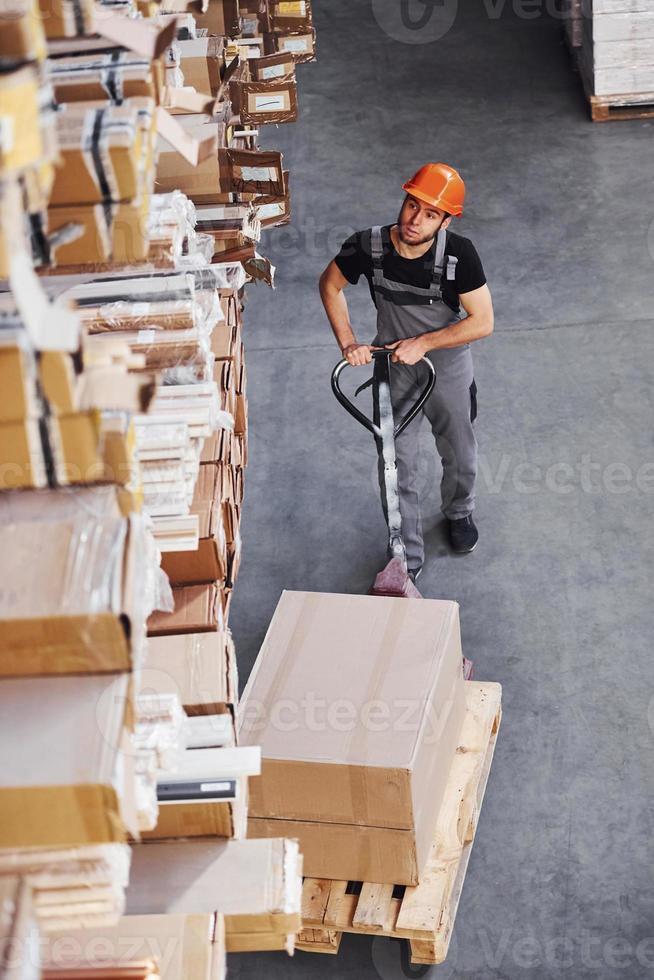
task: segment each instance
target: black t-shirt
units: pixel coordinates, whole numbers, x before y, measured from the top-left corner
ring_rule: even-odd
[[[455,281],[448,281],[444,273],[441,286],[443,299],[456,314],[460,310],[459,296],[481,287],[487,282],[480,258],[472,242],[448,229],[445,255],[457,257]],[[390,225],[382,226],[382,268],[385,277],[393,281],[425,288],[429,287],[434,263],[436,239],[424,255],[414,260],[399,256],[390,237]],[[372,284],[372,261],[369,249],[362,244],[363,231],[357,231],[346,240],[334,260],[344,277],[352,284],[356,284],[362,274],[367,278],[373,303],[375,299]],[[448,267],[446,258],[444,268]]]

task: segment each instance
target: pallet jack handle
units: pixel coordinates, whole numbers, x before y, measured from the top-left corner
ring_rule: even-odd
[[[382,437],[381,429],[367,416],[357,408],[343,392],[340,386],[340,375],[349,364],[348,359],[344,358],[334,367],[331,378],[331,384],[334,395],[347,412],[378,438]],[[436,372],[432,361],[424,355],[421,360],[428,366],[430,375],[423,390],[415,403],[400,422],[394,428],[394,436],[397,437],[416,416],[433,390],[436,379]],[[385,372],[390,384],[390,368],[393,349],[379,348],[371,352],[374,359],[380,358],[386,358]],[[366,387],[375,382],[373,378],[362,387]]]

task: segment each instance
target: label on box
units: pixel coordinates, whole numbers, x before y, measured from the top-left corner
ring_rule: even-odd
[[[280,0],[276,7],[276,14],[280,16],[293,17],[293,16],[304,17],[306,16],[306,4],[305,0]]]
[[[277,172],[274,167],[260,166],[244,166],[240,168],[242,179],[248,181],[255,181],[268,180],[273,181],[277,179]]]
[[[254,111],[259,112],[277,112],[287,110],[287,101],[285,97],[286,93],[272,94],[262,94],[254,93]]]
[[[263,68],[260,73],[261,79],[268,79],[285,75],[285,67],[282,63],[278,65],[273,65]]]
[[[280,202],[276,203],[270,203],[258,206],[257,209],[257,215],[260,220],[284,214],[284,204]]]
[[[305,52],[310,50],[310,38],[287,38],[280,38],[280,48],[282,51],[297,52]]]

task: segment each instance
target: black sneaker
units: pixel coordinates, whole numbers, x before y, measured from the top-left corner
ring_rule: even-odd
[[[422,566],[412,569],[408,569],[408,575],[411,580],[414,584],[420,575],[422,571]]]
[[[471,515],[458,519],[452,519],[448,521],[449,540],[452,549],[455,553],[460,554],[468,553],[474,550],[477,544],[479,535]]]

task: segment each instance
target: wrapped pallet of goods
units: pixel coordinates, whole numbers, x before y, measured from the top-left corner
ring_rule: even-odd
[[[260,748],[238,745],[238,676],[228,612],[241,558],[240,525],[247,459],[248,422],[243,314],[248,283],[273,282],[274,268],[259,251],[264,231],[291,220],[290,180],[279,151],[258,146],[259,127],[297,119],[299,42],[313,34],[309,4],[239,6],[237,0],[162,0],[161,4],[11,1],[0,37],[0,200],[0,539],[7,555],[0,576],[0,723],[3,728],[0,792],[0,931],[36,951],[4,971],[5,980],[126,977],[222,979],[227,951],[278,949],[292,953],[301,923],[302,858],[296,842],[246,839],[249,781],[260,773]],[[152,877],[173,873],[166,899],[143,883],[141,867]],[[268,51],[272,38],[296,38],[296,49]],[[139,857],[137,877],[129,884],[134,854]]]
[[[578,52],[578,65],[593,121],[650,118],[654,117],[654,12],[646,0],[630,0],[629,4],[621,0],[582,0],[581,43]]]

